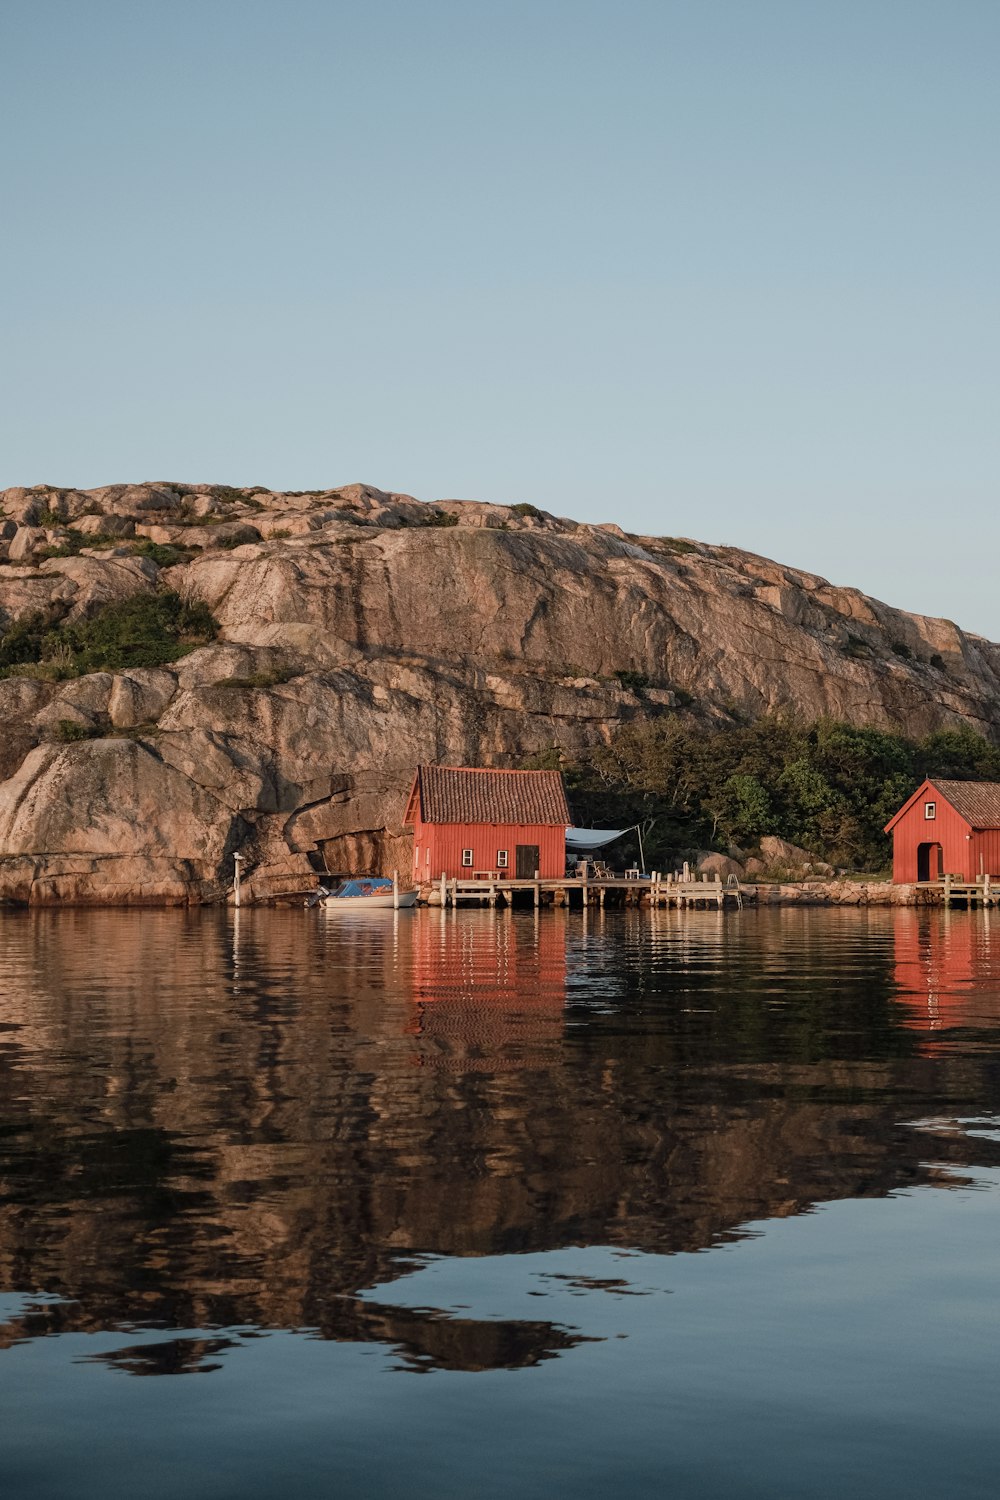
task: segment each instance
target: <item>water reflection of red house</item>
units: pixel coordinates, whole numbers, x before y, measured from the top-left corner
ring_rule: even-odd
[[[480,913],[442,914],[440,922],[422,922],[414,933],[412,956],[412,1011],[408,1031],[424,1043],[418,1055],[419,1063],[459,1071],[492,1071],[548,1065],[548,1049],[562,1041],[566,992],[566,958],[565,925],[558,915],[547,913],[543,919],[516,916],[508,912],[489,911]]]
[[[939,1033],[955,1027],[978,1028],[1000,1026],[1000,929],[993,933],[991,912],[947,913],[905,909],[899,911],[894,926],[896,1000],[905,1010],[905,1025],[921,1031]],[[940,1051],[940,1039],[928,1038],[927,1051]]]

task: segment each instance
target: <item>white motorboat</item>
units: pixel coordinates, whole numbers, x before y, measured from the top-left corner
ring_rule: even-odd
[[[322,886],[307,904],[322,904],[325,909],[338,911],[407,908],[413,907],[417,900],[417,890],[395,891],[392,880],[382,877],[358,877],[342,881],[333,891]]]

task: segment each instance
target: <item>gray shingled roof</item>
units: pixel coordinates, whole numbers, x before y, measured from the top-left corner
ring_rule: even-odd
[[[571,822],[561,775],[554,770],[518,771],[421,766],[417,770],[422,820],[428,823],[489,823],[568,826]]]
[[[959,814],[975,829],[1000,828],[1000,783],[992,782],[961,781],[930,778],[932,783]]]

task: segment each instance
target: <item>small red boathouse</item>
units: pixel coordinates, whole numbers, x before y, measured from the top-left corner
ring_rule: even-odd
[[[970,884],[985,875],[1000,877],[1000,783],[945,780],[927,779],[884,828],[893,838],[893,878],[896,883],[938,880],[947,874]]]
[[[418,884],[446,878],[521,879],[555,879],[565,875],[565,838],[570,819],[561,774],[552,770],[530,771],[418,766],[410,793],[403,824],[413,827],[413,878]]]

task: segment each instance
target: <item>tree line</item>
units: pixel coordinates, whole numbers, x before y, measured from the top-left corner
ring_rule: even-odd
[[[889,866],[892,849],[882,828],[926,776],[966,780],[1000,780],[1000,750],[970,729],[943,730],[920,740],[825,719],[806,724],[770,716],[748,725],[710,730],[667,716],[631,722],[612,741],[569,762],[556,751],[542,762],[562,765],[575,820],[587,826],[642,825],[647,867],[668,869],[697,849],[752,849],[762,836],[776,835],[802,846],[836,867],[876,873]]]

